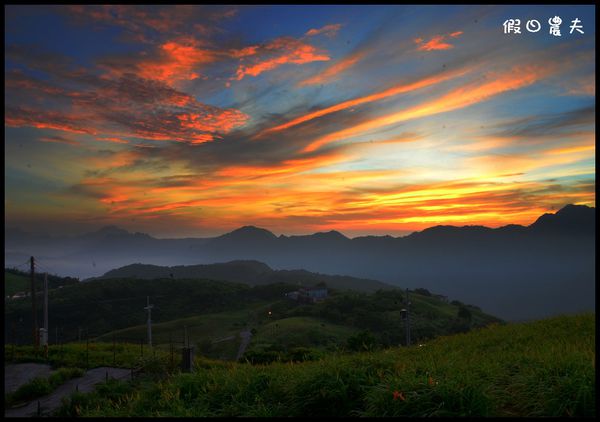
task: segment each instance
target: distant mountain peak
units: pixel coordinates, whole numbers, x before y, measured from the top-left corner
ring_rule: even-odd
[[[273,233],[268,230],[249,225],[238,228],[231,232],[224,234],[216,239],[230,239],[249,240],[253,240],[276,239],[277,238]]]
[[[530,229],[539,232],[552,232],[575,233],[595,233],[595,208],[582,205],[576,205],[570,204],[565,206],[555,213],[546,213],[539,217],[534,223],[529,226]]]
[[[567,205],[566,205],[562,208],[555,214],[560,215],[573,215],[576,213],[587,213],[594,209],[593,207],[589,207],[585,205],[581,205],[569,204]]]
[[[344,235],[341,233],[335,230],[329,230],[331,231],[323,232],[318,232],[312,235],[319,238],[334,239],[342,239],[347,240],[348,238]]]

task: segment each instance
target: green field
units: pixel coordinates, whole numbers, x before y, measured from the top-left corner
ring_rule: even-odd
[[[332,353],[318,361],[298,363],[275,363],[268,365],[252,365],[240,363],[211,363],[207,360],[192,374],[174,374],[160,381],[110,382],[91,394],[74,394],[61,410],[60,415],[103,416],[565,416],[569,417],[595,416],[595,313],[575,316],[564,316],[528,323],[489,326],[468,333],[436,338],[419,346],[350,354]]]
[[[287,348],[301,347],[308,346],[321,348],[332,347],[345,343],[348,337],[355,333],[357,329],[350,327],[326,322],[315,318],[305,317],[290,317],[270,322],[262,326],[258,329],[256,334],[252,339],[250,350],[265,350],[274,345],[278,345]]]
[[[172,341],[175,347],[181,347],[184,340],[184,327],[187,327],[187,333],[190,345],[194,346],[199,354],[214,358],[220,358],[228,360],[235,359],[240,343],[240,339],[238,335],[242,330],[249,329],[249,324],[255,325],[258,313],[265,314],[268,307],[268,302],[252,305],[240,310],[208,314],[174,320],[162,323],[154,323],[152,331],[153,341],[160,350],[168,350]],[[100,342],[111,342],[114,335],[117,340],[125,338],[132,339],[146,339],[147,325],[144,324],[108,333],[94,340]],[[217,341],[229,337],[235,337],[231,340]]]

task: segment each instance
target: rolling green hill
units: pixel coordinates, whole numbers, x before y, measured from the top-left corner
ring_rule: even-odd
[[[169,279],[157,280],[113,279],[80,283],[49,291],[49,313],[51,334],[57,326],[62,341],[72,341],[78,338],[80,328],[91,338],[116,330],[144,324],[146,320],[146,297],[150,296],[155,307],[151,316],[157,323],[204,314],[235,310],[266,300],[281,300],[285,291],[290,291],[290,286],[279,284],[252,287],[243,284],[206,280],[173,280]],[[21,332],[20,342],[28,341],[31,324],[31,302],[27,299],[7,301],[5,308],[5,333],[9,332],[12,323],[16,323],[17,337]],[[39,306],[38,318],[41,318],[41,306]]]
[[[58,337],[61,342],[76,341],[82,328],[82,339],[86,338],[112,341],[113,332],[118,341],[137,343],[146,341],[146,297],[150,295],[152,304],[153,338],[155,344],[167,343],[169,338],[181,342],[184,326],[189,326],[189,341],[208,356],[234,358],[234,344],[239,344],[239,337],[214,348],[208,345],[220,338],[236,336],[243,330],[254,330],[257,335],[252,339],[248,351],[268,350],[288,354],[294,347],[307,347],[325,350],[343,346],[349,335],[366,330],[374,335],[376,343],[385,346],[403,344],[405,340],[404,325],[399,311],[406,306],[404,292],[397,289],[381,290],[372,293],[330,290],[330,295],[325,301],[314,304],[304,304],[284,297],[285,293],[295,290],[297,286],[282,283],[252,286],[222,281],[167,279],[150,280],[140,279],[108,279],[81,283],[50,291],[49,297],[51,341]],[[464,331],[501,320],[481,312],[478,308],[456,302],[448,303],[425,291],[411,292],[411,330],[413,341]],[[9,332],[15,322],[17,343],[29,342],[30,300],[22,299],[7,302],[5,310],[5,333]],[[223,355],[219,349],[226,345],[231,351]],[[339,333],[331,336],[326,332],[329,328]],[[278,323],[288,328],[277,331]],[[273,337],[273,332],[281,334]]]
[[[279,347],[285,350],[298,347],[311,347],[320,348],[335,347],[344,344],[349,337],[359,330],[354,327],[331,323],[320,319],[308,317],[288,317],[270,322],[261,327],[257,330],[257,334],[253,337],[250,350],[267,350],[275,346]]]
[[[20,275],[5,271],[4,288],[4,296],[11,296],[19,292],[24,292],[30,290],[30,280],[27,276]]]
[[[188,416],[407,416],[590,417],[596,416],[595,363],[595,314],[573,315],[520,324],[494,325],[464,334],[440,337],[421,346],[389,348],[381,351],[346,354],[332,353],[318,361],[298,363],[275,363],[268,365],[252,365],[240,363],[214,364],[198,361],[198,370],[190,374],[177,374],[161,381],[110,382],[91,394],[74,394],[58,414],[64,416]]]

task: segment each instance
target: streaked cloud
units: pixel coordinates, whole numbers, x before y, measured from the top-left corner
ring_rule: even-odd
[[[331,37],[335,36],[341,27],[341,24],[329,24],[317,29],[314,28],[307,31],[305,35],[308,36],[325,35],[329,37]]]
[[[440,83],[447,80],[462,76],[470,71],[464,68],[456,71],[448,72],[443,72],[439,74],[421,79],[411,83],[403,83],[382,91],[376,93],[346,101],[299,117],[289,122],[266,130],[262,133],[267,133],[281,131],[313,119],[329,114],[364,104],[384,99],[393,96],[409,92]]]
[[[243,49],[244,53],[242,57],[247,61],[243,64],[240,64],[236,72],[235,80],[240,80],[247,76],[252,76],[256,77],[264,72],[273,70],[285,64],[304,64],[316,61],[329,61],[330,57],[326,52],[322,51],[311,45],[291,37],[281,37],[261,46]]]
[[[416,50],[422,51],[445,50],[450,49],[455,47],[447,41],[451,38],[456,38],[464,33],[461,31],[456,31],[446,35],[439,35],[433,36],[430,40],[426,42],[423,38],[417,38],[413,41],[420,46]]]
[[[358,51],[336,62],[322,72],[316,75],[302,81],[297,86],[303,86],[321,84],[326,83],[337,77],[342,73],[353,66],[358,62],[363,59],[366,53],[365,51]]]
[[[505,92],[522,88],[530,85],[552,72],[549,67],[532,65],[528,66],[517,66],[506,72],[488,74],[483,81],[474,82],[455,89],[439,98],[398,112],[382,116],[371,120],[322,137],[310,143],[303,151],[308,152],[313,151],[327,144],[393,124],[455,110],[485,101],[494,96]]]

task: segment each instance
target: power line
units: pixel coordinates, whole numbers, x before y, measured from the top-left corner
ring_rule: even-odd
[[[28,260],[21,264],[14,266],[8,269],[13,269],[26,268],[29,264],[29,258]]]

